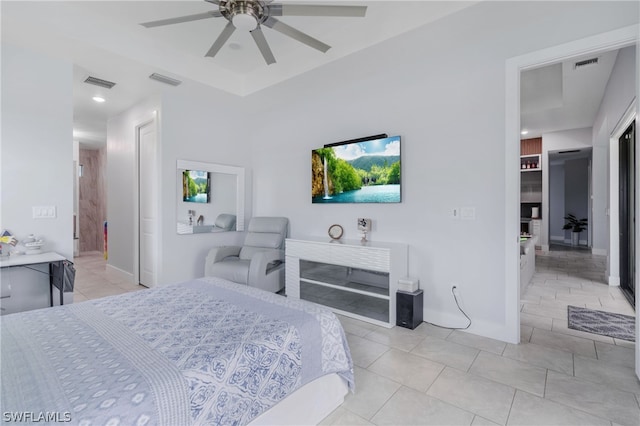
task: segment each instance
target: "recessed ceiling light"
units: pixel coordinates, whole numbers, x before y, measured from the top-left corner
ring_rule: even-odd
[[[92,99],[96,102],[101,103],[105,102],[105,99],[101,97],[97,96],[94,96]]]
[[[528,130],[524,129],[521,131],[521,135],[525,135],[528,134]]]

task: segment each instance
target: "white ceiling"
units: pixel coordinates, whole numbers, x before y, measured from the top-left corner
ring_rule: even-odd
[[[182,87],[197,82],[240,96],[255,92],[473,5],[478,1],[346,1],[282,0],[275,3],[368,5],[365,18],[282,16],[280,20],[332,46],[328,52],[324,54],[268,28],[263,30],[278,63],[267,66],[250,35],[236,31],[215,58],[204,56],[227,22],[223,17],[147,29],[139,23],[216,10],[216,5],[200,0],[160,1],[6,1],[1,2],[2,40],[74,62],[74,138],[87,148],[101,147],[106,142],[106,120],[144,99],[167,90],[181,90],[147,79],[154,72],[184,81]],[[538,136],[543,132],[591,126],[615,59],[615,53],[603,56],[598,66],[578,71],[572,71],[570,64],[523,72],[522,122],[529,130],[528,138]],[[88,75],[118,83],[108,90],[83,83]],[[95,103],[90,99],[98,93],[108,100],[102,104]]]
[[[522,138],[531,138],[538,137],[545,133],[572,129],[592,127],[605,91],[607,83],[616,60],[618,50],[593,55],[582,56],[536,69],[524,71],[521,76],[521,127],[529,132]],[[593,58],[599,59],[597,64],[576,68],[574,63]]]

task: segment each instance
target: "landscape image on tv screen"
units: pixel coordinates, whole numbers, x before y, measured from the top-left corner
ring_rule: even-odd
[[[210,175],[208,171],[184,170],[183,173],[183,202],[208,203],[210,200]]]
[[[394,136],[380,139],[349,143],[328,147],[312,150],[312,203],[399,203],[401,199],[400,136]]]

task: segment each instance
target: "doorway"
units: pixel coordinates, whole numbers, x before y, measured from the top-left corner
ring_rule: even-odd
[[[619,152],[619,209],[620,283],[621,290],[630,303],[635,307],[635,250],[636,244],[635,237],[636,233],[635,218],[636,214],[635,207],[635,181],[636,173],[635,166],[636,162],[635,143],[635,120],[623,133],[618,140]]]

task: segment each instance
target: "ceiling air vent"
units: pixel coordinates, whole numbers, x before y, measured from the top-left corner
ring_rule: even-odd
[[[579,150],[568,150],[566,151],[559,151],[558,154],[564,154],[577,153],[581,151]]]
[[[116,83],[101,79],[95,77],[89,76],[83,81],[86,83],[91,84],[105,88],[110,89],[114,86],[116,85]]]
[[[593,58],[575,62],[574,67],[574,69],[578,69],[589,66],[597,65],[598,63],[598,58],[596,57],[597,58]]]
[[[182,82],[178,80],[156,73],[154,73],[149,76],[150,80],[151,79],[167,84],[174,86],[179,86]]]

